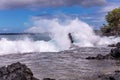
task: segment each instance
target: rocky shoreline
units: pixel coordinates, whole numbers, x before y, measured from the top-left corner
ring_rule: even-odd
[[[96,57],[91,57],[91,56],[87,57],[86,59],[91,60],[91,59],[103,60],[103,59],[116,59],[119,60],[120,59],[120,42],[116,44],[113,44],[111,45],[113,47],[114,46],[115,48],[111,49],[111,52],[108,54],[107,55],[98,54]],[[110,46],[110,45],[109,46]]]
[[[54,78],[56,79],[51,79],[51,77],[49,76],[39,77],[40,79],[35,78],[31,70],[24,64],[20,63],[22,61],[15,63],[14,63],[10,65],[1,67],[0,70],[0,80],[58,80],[61,78],[55,77]],[[100,61],[105,60],[109,60],[107,59],[112,60],[110,59],[115,60],[119,60],[120,58],[120,43],[115,44],[115,47],[112,48],[114,49],[111,49],[110,53],[105,55],[99,54],[95,57],[90,56],[85,59],[87,60],[102,60]],[[116,69],[112,71],[111,70],[110,74],[102,73],[101,75],[101,73],[96,75],[91,79],[82,79],[78,78],[77,80],[120,80],[120,73],[119,69]],[[76,53],[72,54],[75,56],[75,54],[78,54]],[[70,54],[69,52],[65,55]],[[80,75],[82,74],[77,74]],[[49,78],[44,78],[47,77]],[[69,80],[68,78],[67,80]],[[73,80],[72,78],[71,80]]]
[[[106,55],[99,54],[95,57],[92,57],[90,56],[85,59],[92,60],[102,60],[107,59],[105,60],[111,59],[116,60],[120,60],[120,42],[116,44],[109,45],[109,47],[116,47],[110,50],[112,51],[108,54]],[[118,70],[114,71],[113,73],[109,74],[102,74],[97,76],[97,79],[94,80],[120,80],[120,71]]]
[[[6,67],[4,66],[0,68],[0,80],[40,80],[38,79],[34,77],[33,78],[33,74],[31,70],[25,65],[18,62],[16,63],[12,63],[14,64],[9,65]]]
[[[5,66],[1,67],[0,70],[0,80],[40,80],[36,78],[33,76],[32,70],[31,72],[30,68],[29,68],[24,64],[22,64],[19,62],[15,63],[12,64],[7,66],[8,67]],[[45,78],[42,80],[54,80],[56,79]]]
[[[33,76],[32,70],[31,72],[30,68],[29,68],[24,64],[22,64],[19,62],[15,63],[14,63],[10,65],[9,65],[6,67],[4,66],[0,68],[0,80],[40,80],[36,78]],[[94,80],[120,80],[120,71],[116,71],[112,74],[109,74],[105,75],[107,74],[99,75],[98,75],[97,79]],[[42,79],[45,80],[54,80],[56,79],[47,78]],[[80,78],[79,80],[81,80]]]

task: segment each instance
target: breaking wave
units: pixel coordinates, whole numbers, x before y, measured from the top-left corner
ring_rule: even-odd
[[[55,52],[63,50],[69,49],[71,45],[70,41],[68,37],[68,34],[71,33],[73,37],[74,41],[74,45],[76,45],[82,47],[86,47],[103,46],[107,46],[109,44],[117,43],[120,39],[119,37],[115,38],[116,37],[101,37],[95,34],[92,27],[87,24],[88,23],[83,22],[80,20],[76,18],[77,19],[67,20],[63,21],[65,22],[58,20],[60,19],[54,18],[56,19],[39,19],[34,21],[34,27],[29,28],[27,31],[28,32],[32,32],[36,33],[41,32],[49,32],[50,34],[51,39],[50,41],[46,41],[40,40],[35,41],[28,38],[27,38],[20,40],[11,40],[4,38],[4,37],[0,39],[0,54],[18,53],[36,52]]]

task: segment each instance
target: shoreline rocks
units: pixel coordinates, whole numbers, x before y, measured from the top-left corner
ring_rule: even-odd
[[[16,63],[12,63],[14,64],[8,65],[6,68],[5,66],[0,68],[0,80],[40,80],[38,79],[34,77],[33,78],[33,74],[31,70],[25,65],[18,62]]]
[[[32,70],[31,72],[30,68],[29,68],[24,64],[22,64],[19,62],[15,63],[12,64],[7,66],[8,67],[5,66],[1,67],[0,70],[0,80],[40,80],[36,78],[33,76]],[[56,79],[47,78],[42,79],[45,80],[54,80]]]
[[[120,59],[120,42],[116,43],[118,44],[114,44],[115,48],[111,49],[111,52],[109,54],[105,55],[99,54],[95,57],[92,57],[90,56],[85,59],[91,60],[94,59],[100,60],[105,59]]]

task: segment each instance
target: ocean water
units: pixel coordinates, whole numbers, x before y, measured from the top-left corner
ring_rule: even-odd
[[[5,38],[9,40],[15,40],[13,41],[18,40],[22,40],[26,38],[28,38],[35,41],[40,40],[48,41],[52,39],[50,38],[49,34],[45,33],[44,34],[40,33],[35,33],[31,34],[27,33],[29,34],[26,33],[26,34],[21,33],[17,34],[18,33],[14,34],[16,33],[9,34],[11,33],[6,34],[8,33],[2,33],[4,34],[0,34],[0,39]]]

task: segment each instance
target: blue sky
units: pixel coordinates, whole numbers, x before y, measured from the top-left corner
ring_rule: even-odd
[[[94,26],[95,28],[99,28],[102,24],[106,23],[104,18],[107,12],[108,12],[115,8],[119,7],[120,1],[120,0],[43,0],[45,1],[41,0],[8,0],[10,1],[1,0],[0,3],[0,32],[22,32],[31,27],[32,27],[32,18],[34,17],[49,16],[58,15],[62,14],[71,16],[72,17],[77,17],[83,21],[84,21],[90,25]]]

